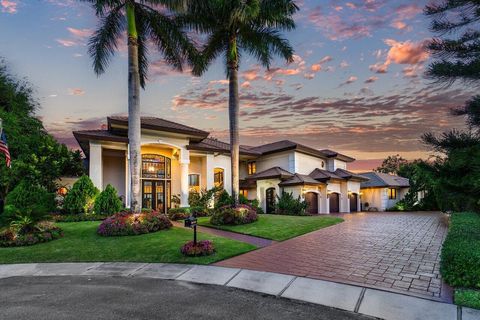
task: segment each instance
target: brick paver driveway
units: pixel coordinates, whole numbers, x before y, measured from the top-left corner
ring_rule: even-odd
[[[340,215],[346,220],[342,223],[236,257],[217,263],[217,265],[283,273],[372,287],[438,300],[451,301],[451,294],[449,288],[442,284],[439,271],[440,251],[447,229],[442,223],[438,213],[364,213]]]

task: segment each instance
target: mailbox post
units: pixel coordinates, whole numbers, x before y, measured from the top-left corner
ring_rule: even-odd
[[[197,245],[197,218],[193,216],[190,216],[190,217],[184,220],[184,226],[189,228],[193,228],[194,232],[194,245]]]

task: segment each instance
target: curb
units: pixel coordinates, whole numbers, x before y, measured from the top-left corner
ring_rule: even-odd
[[[469,320],[480,319],[480,310],[461,307],[451,304],[440,302],[384,291],[345,284],[275,273],[248,270],[244,269],[213,266],[159,263],[134,263],[114,262],[98,263],[46,263],[24,264],[6,264],[0,265],[0,278],[39,276],[117,276],[139,278],[149,278],[191,282],[202,284],[218,285],[246,290],[294,300],[307,302],[326,306],[375,317],[391,320],[408,320],[412,319],[433,320]]]

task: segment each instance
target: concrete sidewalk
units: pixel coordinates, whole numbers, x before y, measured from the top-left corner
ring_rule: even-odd
[[[22,264],[0,265],[0,278],[39,276],[113,276],[141,278],[165,279],[223,286],[232,287],[290,299],[308,302],[389,320],[408,320],[412,319],[433,320],[469,320],[480,319],[480,311],[439,302],[373,289],[307,278],[281,274],[223,267],[173,264],[125,263],[40,263],[36,264]]]

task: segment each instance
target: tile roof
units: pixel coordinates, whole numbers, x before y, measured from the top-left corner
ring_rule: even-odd
[[[361,188],[378,187],[410,187],[409,179],[402,177],[383,173],[375,172],[367,172],[365,173],[360,173],[360,175],[369,178],[369,180],[361,183]]]
[[[142,128],[156,130],[178,133],[188,134],[200,137],[206,138],[210,133],[208,132],[188,126],[160,118],[154,117],[141,117],[141,124]],[[128,117],[124,116],[111,116],[107,118],[109,127],[113,124],[128,125]]]
[[[294,176],[280,183],[279,186],[301,185],[316,185],[323,184],[323,183],[319,181],[314,179],[308,175],[305,175],[296,173]]]
[[[284,179],[289,178],[293,176],[293,174],[279,167],[273,167],[266,170],[259,172],[256,173],[247,177],[246,179],[249,180],[254,180],[271,179],[276,178],[280,179]]]
[[[332,172],[323,169],[315,168],[309,175],[309,176],[316,180],[323,181],[323,182],[332,179],[343,180],[345,179]]]
[[[221,141],[216,139],[210,138],[206,138],[199,142],[195,142],[191,143],[187,146],[187,149],[192,150],[204,151],[208,151],[224,153],[230,152],[230,144]],[[240,154],[246,155],[259,156],[261,155],[261,153],[253,151],[240,145]]]
[[[344,169],[337,168],[334,173],[338,176],[345,179],[349,180],[351,179],[363,181],[368,181],[368,178],[364,176],[357,174],[354,173]]]

